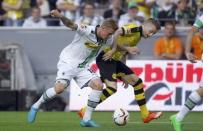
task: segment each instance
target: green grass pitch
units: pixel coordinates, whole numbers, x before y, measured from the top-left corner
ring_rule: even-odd
[[[27,116],[27,112],[0,112],[0,131],[173,131],[172,127],[170,124],[169,119],[168,119],[170,115],[175,114],[172,112],[164,112],[164,115],[159,119],[154,121],[149,124],[143,124],[140,118],[140,116],[139,112],[130,112],[130,119],[129,123],[125,126],[121,127],[114,124],[112,120],[112,112],[95,112],[93,116],[94,120],[95,120],[102,126],[99,128],[88,128],[80,127],[79,122],[80,121],[78,117],[77,116],[76,112],[39,112],[36,120],[34,124],[28,124],[26,120]],[[184,122],[184,124],[183,131],[203,131],[203,113],[201,112],[191,112],[186,118]]]

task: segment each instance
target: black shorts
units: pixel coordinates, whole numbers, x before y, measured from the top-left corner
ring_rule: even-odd
[[[121,76],[127,75],[134,74],[134,73],[130,68],[120,61],[112,60],[114,59],[110,60],[104,61],[102,58],[104,54],[103,50],[97,57],[96,59],[96,63],[100,71],[100,73],[102,80],[105,80],[106,79],[110,81],[117,81],[117,79],[121,79]]]

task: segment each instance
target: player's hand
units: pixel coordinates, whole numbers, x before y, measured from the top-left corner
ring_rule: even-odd
[[[140,54],[140,49],[137,47],[129,47],[127,48],[128,52],[129,53],[133,55],[137,55]]]
[[[125,79],[122,78],[123,84],[122,82],[122,86],[126,89],[127,89],[129,84],[128,83]]]
[[[53,17],[60,18],[62,16],[60,12],[57,10],[52,10],[50,13],[51,16]]]
[[[128,87],[128,83],[123,81],[122,85],[126,90]]]
[[[111,50],[107,52],[103,55],[103,59],[104,61],[111,60],[111,59],[113,55],[114,51]]]
[[[190,53],[186,53],[186,56],[188,60],[192,63],[196,63],[197,62],[197,58],[194,54]]]

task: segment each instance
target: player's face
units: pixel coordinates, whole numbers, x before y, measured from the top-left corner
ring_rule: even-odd
[[[147,38],[150,37],[157,32],[157,30],[155,26],[156,25],[154,25],[150,23],[146,23],[143,28],[143,37]]]
[[[112,33],[116,32],[112,29],[107,27],[101,27],[101,30],[99,34],[98,34],[100,38],[105,39],[106,39],[110,36],[114,34]]]

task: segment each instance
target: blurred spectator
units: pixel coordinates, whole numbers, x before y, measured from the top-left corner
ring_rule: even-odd
[[[197,8],[197,1],[200,1],[198,0],[186,0],[188,7],[190,7],[192,11],[192,13],[193,11],[195,15],[196,14],[198,6]]]
[[[22,20],[23,18],[23,0],[3,0],[2,6],[5,11],[6,11],[6,15],[7,19],[5,21],[4,25],[7,26],[21,26],[23,22]]]
[[[39,5],[42,11],[42,15],[44,19],[45,18],[47,21],[47,25],[50,26],[59,26],[60,20],[57,19],[52,17],[49,15],[50,11],[57,8],[56,4],[57,0],[39,0],[37,4],[38,4],[38,7]],[[39,2],[41,1],[44,3]]]
[[[143,12],[139,12],[139,10],[136,3],[134,2],[129,2],[128,7],[128,12],[126,14],[122,15],[121,16],[118,24],[119,24],[120,27],[124,25],[130,23],[134,23],[138,25],[136,26],[140,26],[144,20],[145,16]]]
[[[203,0],[199,0],[197,3],[198,7],[197,14],[196,18],[201,16],[202,14],[203,16]]]
[[[50,12],[50,8],[49,5],[48,0],[37,0],[37,6],[40,8],[41,12],[41,16],[44,17],[48,16]]]
[[[96,26],[97,25],[101,24],[103,20],[103,17],[95,15],[94,9],[95,11],[94,3],[85,3],[83,10],[83,15],[76,20],[76,23],[79,24],[94,25]]]
[[[100,5],[99,4],[100,0],[80,0],[80,7],[81,5],[84,6],[85,4],[86,3],[93,3],[96,8]]]
[[[183,51],[181,38],[179,38],[179,37],[175,35],[175,24],[171,22],[167,22],[165,25],[164,34],[166,35],[160,38],[155,42],[154,53],[155,57],[158,59],[170,59],[177,60],[181,58],[182,54]]]
[[[127,0],[128,3],[132,2],[136,2],[137,5],[140,12],[144,13],[144,14],[146,18],[150,18],[151,15],[150,10],[151,12],[151,8],[155,1],[153,0]]]
[[[23,6],[22,4],[23,8],[22,6],[23,10],[24,18],[30,17],[29,16],[31,9],[31,0],[23,0]]]
[[[63,15],[70,19],[70,20],[75,21],[79,16],[79,10],[77,10],[80,4],[80,2],[79,4],[80,0],[57,0],[57,3],[56,4],[58,9],[62,11]]]
[[[36,7],[33,7],[31,12],[31,16],[25,20],[24,24],[23,22],[23,27],[36,28],[42,28],[47,26],[46,23],[46,21],[42,18],[41,17],[41,12],[40,8]]]
[[[0,26],[4,26],[3,25],[5,17],[4,13],[5,15],[5,12],[2,8],[2,2],[4,1],[0,0]]]
[[[201,60],[203,51],[203,28],[201,28],[200,30],[199,28],[199,33],[195,34],[192,39],[192,50],[195,56],[200,60]]]
[[[36,7],[37,5],[37,0],[30,0],[30,7]]]
[[[161,12],[160,10],[158,13],[158,18],[162,27],[163,26],[165,25],[165,22],[170,21],[174,21],[175,17],[175,13],[176,9],[175,10],[175,5],[172,1],[168,0],[162,5],[164,6],[160,7]]]
[[[112,0],[111,3],[112,1],[111,6],[112,6],[111,9],[105,11],[103,16],[105,17],[103,18],[112,18],[117,21],[121,18],[119,17],[125,13],[125,12],[126,11],[122,10],[121,5],[121,1],[119,0]]]
[[[176,11],[176,17],[175,15],[176,20],[178,23],[178,25],[183,26],[188,26],[190,23],[190,25],[194,23],[195,16],[196,16],[195,12],[193,12],[191,8],[187,6],[187,1],[185,0],[180,0],[178,3]]]
[[[49,4],[50,10],[52,10],[57,8],[56,4],[57,0],[48,0]]]

